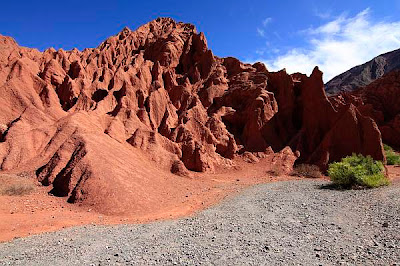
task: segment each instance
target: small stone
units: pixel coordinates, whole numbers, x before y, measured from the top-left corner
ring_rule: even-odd
[[[382,227],[387,228],[389,226],[388,222],[384,222],[382,225]]]

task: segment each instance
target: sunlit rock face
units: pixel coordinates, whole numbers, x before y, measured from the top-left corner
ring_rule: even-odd
[[[229,167],[233,165],[232,159],[245,152],[278,152],[277,157],[293,165],[294,161],[316,164],[325,169],[327,164],[353,152],[371,155],[376,159],[383,159],[382,145],[379,131],[372,119],[362,116],[354,105],[336,101],[334,106],[325,95],[321,72],[316,68],[310,77],[300,74],[289,75],[284,71],[270,73],[262,63],[245,64],[234,58],[217,58],[208,47],[204,34],[197,33],[194,25],[176,22],[168,18],[159,18],[133,31],[125,28],[118,35],[110,37],[96,48],[69,51],[49,49],[43,52],[18,46],[10,37],[0,37],[0,170],[35,170],[39,181],[50,186],[54,195],[67,197],[69,202],[83,202],[90,205],[102,205],[116,211],[126,208],[118,201],[118,197],[133,198],[133,206],[140,200],[152,200],[151,193],[153,188],[166,185],[170,172],[182,176],[190,176],[191,171],[212,172],[219,166]]]

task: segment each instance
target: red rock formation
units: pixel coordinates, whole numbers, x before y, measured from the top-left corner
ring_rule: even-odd
[[[336,161],[354,152],[372,156],[375,160],[384,160],[383,150],[381,142],[380,132],[372,119],[362,116],[358,110],[352,105],[337,105],[335,109],[330,101],[326,97],[322,81],[322,73],[316,68],[309,79],[302,75],[300,86],[302,112],[302,129],[296,149],[303,153],[304,162],[313,163],[322,166],[326,166],[329,162]]]
[[[316,68],[310,78],[300,74],[290,76],[284,71],[270,73],[262,63],[245,64],[234,58],[218,58],[212,54],[202,33],[198,34],[193,25],[176,22],[167,18],[159,18],[133,31],[126,28],[117,35],[109,38],[97,48],[67,51],[50,49],[43,52],[18,46],[10,37],[0,37],[0,125],[0,170],[36,170],[38,178],[44,185],[51,185],[53,194],[67,197],[70,202],[83,201],[87,204],[108,206],[115,212],[127,209],[116,199],[121,196],[150,202],[152,189],[168,184],[169,172],[182,176],[190,176],[190,171],[214,171],[216,166],[230,166],[235,155],[245,152],[268,152],[271,146],[277,153],[289,145],[297,156],[285,149],[277,158],[284,158],[285,170],[299,156],[299,161],[317,164],[324,168],[329,162],[354,152],[369,154],[378,159],[383,159],[380,134],[372,120],[364,117],[352,106],[344,105],[334,108],[324,94],[321,72]]]
[[[394,71],[389,73],[365,87],[351,93],[347,92],[331,98],[337,103],[341,103],[345,102],[354,104],[363,115],[371,117],[377,124],[381,132],[383,141],[393,147],[400,148],[400,97],[399,99],[400,91],[400,71]]]

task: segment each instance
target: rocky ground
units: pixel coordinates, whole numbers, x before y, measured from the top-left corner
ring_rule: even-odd
[[[142,265],[154,264],[163,265],[175,264],[182,265],[258,265],[262,264],[285,265],[301,264],[306,265],[396,265],[400,263],[400,182],[395,182],[392,186],[370,190],[358,190],[346,191],[332,190],[326,187],[327,182],[320,180],[305,180],[272,183],[255,186],[234,197],[229,198],[219,205],[191,217],[178,220],[139,225],[101,226],[85,226],[15,240],[11,242],[0,244],[0,265],[123,265],[127,264]]]

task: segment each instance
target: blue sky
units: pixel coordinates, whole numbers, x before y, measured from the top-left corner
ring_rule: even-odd
[[[377,55],[400,47],[400,0],[356,0],[314,1],[310,0],[282,1],[271,0],[239,1],[159,1],[83,1],[70,0],[66,2],[44,0],[39,2],[35,1],[3,1],[0,19],[0,34],[14,37],[20,45],[37,48],[43,50],[49,47],[68,49],[77,48],[95,47],[109,36],[118,33],[125,25],[133,29],[151,20],[161,16],[168,16],[177,20],[195,24],[198,30],[205,33],[210,47],[217,56],[233,56],[247,62],[264,61],[270,70],[277,70],[284,67],[290,72],[300,71],[309,74],[314,65],[318,65],[325,74],[325,81],[355,65],[363,63]]]

